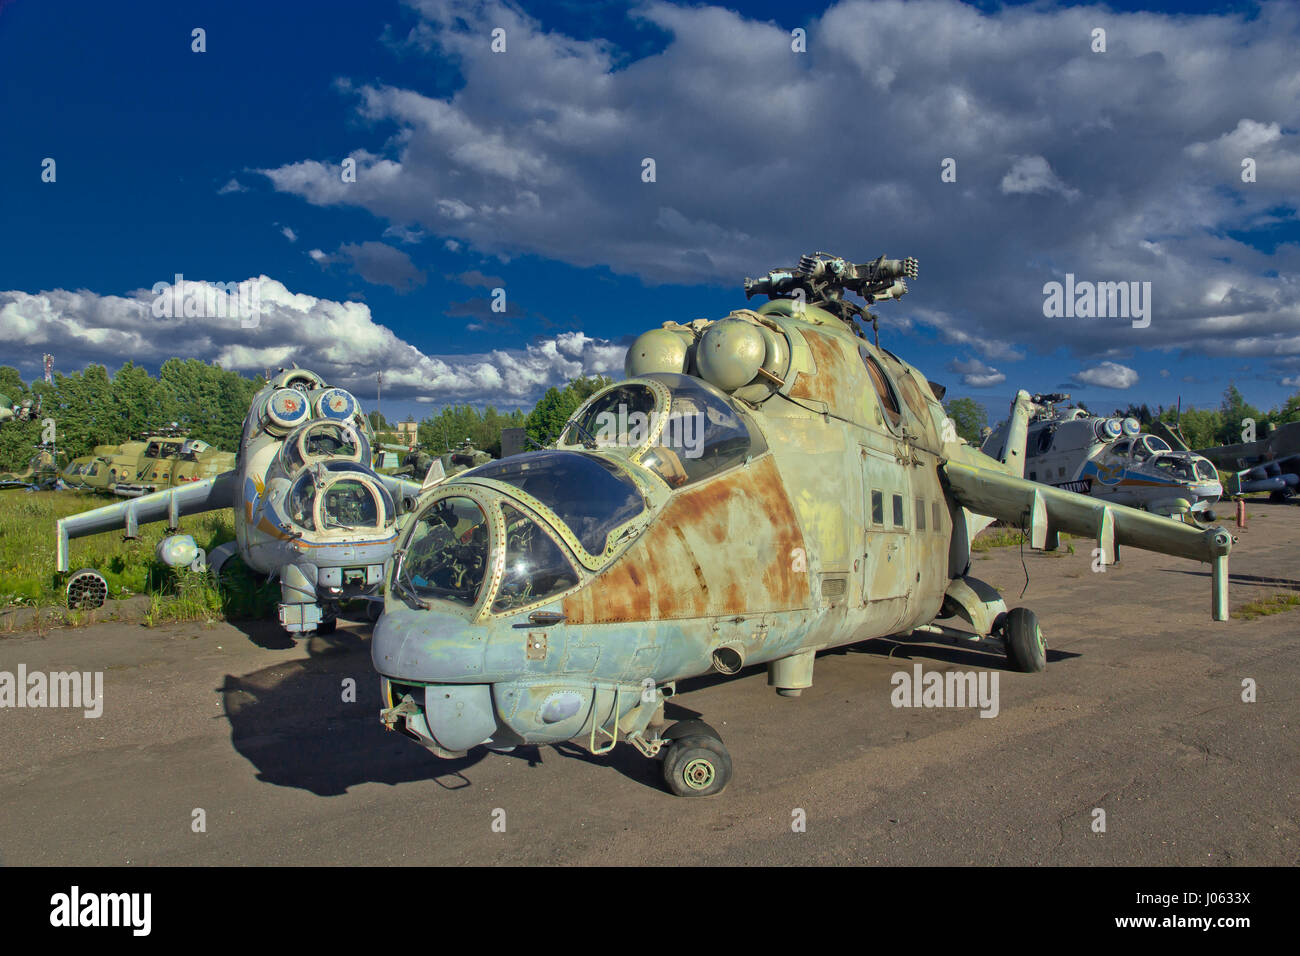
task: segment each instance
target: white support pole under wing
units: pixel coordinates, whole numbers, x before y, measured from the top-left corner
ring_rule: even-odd
[[[1030,547],[1041,548],[1054,541],[1061,532],[1097,540],[1106,564],[1117,559],[1120,545],[1211,563],[1213,575],[1212,613],[1215,620],[1228,619],[1228,556],[1234,540],[1229,532],[1220,526],[1201,530],[1174,519],[1124,506],[1104,503],[1095,498],[1055,488],[992,470],[951,460],[942,467],[944,475],[956,501],[970,511],[1029,529]]]

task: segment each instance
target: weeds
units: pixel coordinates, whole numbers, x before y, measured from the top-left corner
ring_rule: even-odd
[[[220,583],[214,582],[209,574],[169,568],[156,559],[156,544],[169,533],[162,521],[141,526],[139,540],[125,541],[120,529],[70,541],[70,568],[92,568],[104,576],[111,600],[146,594],[151,600],[145,624],[179,621],[234,619],[263,616],[278,603],[278,587],[252,574],[236,559],[228,562]],[[84,621],[88,615],[67,613],[65,588],[66,576],[55,572],[56,521],[61,518],[112,503],[118,499],[78,492],[28,492],[15,490],[0,493],[0,611],[24,606],[63,612],[50,615],[66,622]],[[209,553],[217,546],[234,539],[233,512],[228,508],[185,519],[183,530]],[[44,612],[36,620],[44,624]]]
[[[1300,595],[1279,593],[1266,598],[1255,600],[1241,606],[1234,612],[1233,617],[1244,620],[1252,620],[1265,616],[1282,613],[1300,605]]]

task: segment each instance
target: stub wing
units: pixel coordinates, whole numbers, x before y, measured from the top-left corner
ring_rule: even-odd
[[[1215,621],[1228,619],[1228,555],[1234,540],[1225,528],[1198,529],[1176,520],[1034,482],[989,469],[950,460],[942,469],[955,500],[967,510],[1025,528],[1031,548],[1054,550],[1061,532],[1094,539],[1106,564],[1117,561],[1120,545],[1211,563],[1213,572],[1212,610]]]
[[[160,491],[60,519],[57,523],[58,537],[56,555],[57,570],[64,573],[69,569],[68,543],[70,538],[87,536],[121,527],[125,529],[128,537],[136,536],[139,524],[167,519],[174,528],[180,517],[235,506],[238,484],[236,472],[230,471],[218,476]]]

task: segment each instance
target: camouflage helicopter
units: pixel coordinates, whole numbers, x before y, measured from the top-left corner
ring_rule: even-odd
[[[369,427],[354,396],[342,389],[329,387],[316,373],[297,368],[279,371],[254,397],[244,425],[239,454],[232,470],[59,520],[56,564],[62,573],[69,569],[69,539],[124,526],[128,537],[135,537],[139,523],[166,520],[174,530],[183,515],[233,507],[236,539],[204,557],[188,534],[169,537],[159,545],[159,557],[173,566],[209,564],[216,573],[236,551],[250,568],[278,577],[281,585],[280,622],[289,633],[328,632],[336,626],[339,601],[372,594],[380,583],[396,537],[396,517],[419,492],[420,484],[379,475],[371,468]]]
[[[1060,407],[1070,395],[1058,393],[1033,397],[1039,408],[1031,415],[1026,444],[1026,473],[1031,480],[1160,514],[1210,522],[1217,520],[1212,508],[1224,492],[1215,469],[1207,459],[1184,448],[1175,450],[1159,435],[1143,435],[1137,419],[1092,415],[1084,406]],[[981,449],[993,457],[1001,457],[1008,435],[1008,422],[1004,422],[986,438]]]
[[[32,399],[25,399],[19,403],[11,403],[10,397],[0,392],[0,424],[15,421],[23,423],[39,418],[41,405],[41,396],[37,396],[34,403]]]
[[[62,476],[69,487],[79,490],[113,493],[121,497],[137,497],[184,483],[213,478],[234,468],[236,455],[212,448],[207,442],[181,435],[174,424],[170,429],[161,429],[135,440],[116,445],[96,445],[92,454],[75,458],[64,468]]]
[[[458,474],[493,460],[489,453],[475,448],[471,439],[467,437],[456,448],[440,457],[445,474],[449,476]]]
[[[491,749],[579,740],[594,753],[606,753],[621,739],[661,764],[669,790],[684,797],[717,794],[731,777],[732,761],[717,731],[699,719],[667,725],[664,704],[681,679],[765,663],[771,687],[792,698],[812,684],[815,654],[823,649],[914,630],[947,638],[1000,639],[1012,666],[1024,672],[1045,668],[1046,642],[1034,611],[1008,607],[993,588],[971,576],[971,540],[996,518],[1023,526],[1033,548],[1054,549],[1062,532],[1095,538],[1108,564],[1123,544],[1213,563],[1212,616],[1226,619],[1228,535],[1023,479],[1028,418],[1035,407],[1025,391],[1016,395],[1004,457],[995,460],[959,439],[940,402],[945,390],[861,332],[853,322],[876,318],[844,295],[850,291],[869,303],[901,296],[918,269],[914,258],[863,263],[818,253],[745,285],[746,295],[767,294],[769,302],[713,321],[669,322],[636,338],[626,355],[626,379],[593,395],[572,417],[553,448],[515,455],[427,485],[403,529],[388,576],[386,605],[372,638],[372,661],[381,678],[383,723],[448,758],[482,744]],[[965,629],[933,623],[960,617]]]
[[[36,446],[37,452],[29,461],[27,468],[21,472],[0,474],[0,490],[18,489],[33,490],[56,490],[60,488],[60,474],[57,464],[58,459],[66,457],[50,443],[43,443]]]

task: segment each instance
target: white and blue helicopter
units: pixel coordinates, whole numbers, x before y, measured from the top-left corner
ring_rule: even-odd
[[[342,388],[330,387],[314,372],[296,368],[279,371],[252,399],[233,471],[64,518],[58,522],[57,567],[61,573],[69,569],[69,539],[123,527],[128,538],[137,537],[139,524],[165,520],[176,530],[182,516],[233,507],[236,539],[205,555],[189,535],[171,535],[159,544],[158,557],[170,566],[210,567],[215,574],[237,552],[248,567],[280,579],[279,621],[288,633],[327,632],[335,628],[340,601],[376,594],[397,536],[396,517],[419,495],[421,483],[380,475],[372,468],[370,427],[356,399]],[[103,601],[107,590],[100,575],[89,569],[77,572],[69,583],[69,599],[83,605]]]
[[[1071,397],[1067,394],[1034,395],[1033,400],[1038,407],[1031,418],[1027,437],[1025,474],[1030,480],[1158,514],[1175,517],[1189,516],[1195,521],[1213,522],[1216,518],[1213,508],[1224,492],[1214,466],[1205,457],[1185,449],[1175,450],[1160,436],[1141,433],[1140,423],[1133,418],[1095,416],[1081,405],[1057,407]],[[1009,430],[1005,422],[987,436],[981,449],[995,458],[1002,456]]]

